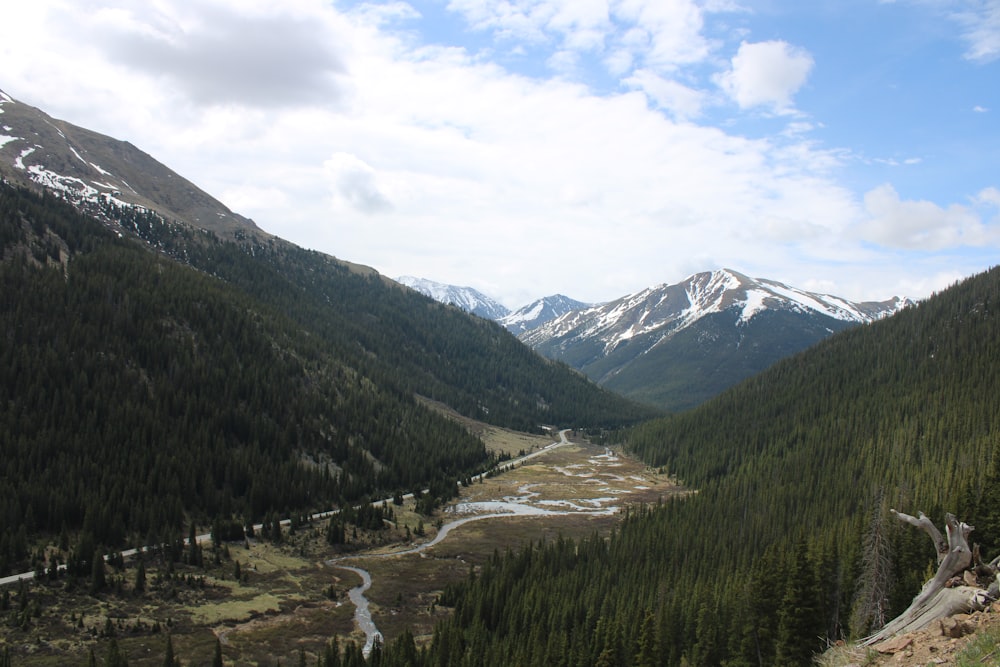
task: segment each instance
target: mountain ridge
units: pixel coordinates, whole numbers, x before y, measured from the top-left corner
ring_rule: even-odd
[[[694,274],[679,283],[654,286],[610,302],[566,313],[518,336],[542,355],[568,363],[598,382],[627,396],[673,410],[689,408],[777,361],[849,326],[875,321],[914,303],[909,299],[896,297],[880,302],[854,302],[838,297],[809,292],[772,280],[752,278],[729,269]]]
[[[873,321],[913,303],[909,298],[894,297],[882,302],[852,302],[842,298],[798,289],[773,280],[752,278],[731,269],[695,273],[677,284],[663,283],[612,301],[562,315],[522,336],[523,340],[534,348],[549,339],[584,335],[601,336],[609,350],[624,341],[668,326],[671,332],[680,331],[706,315],[740,307],[739,323],[746,324],[756,315],[768,308],[779,308],[802,312],[813,312],[846,322],[865,323]]]
[[[507,307],[496,300],[471,287],[451,285],[413,276],[400,276],[395,281],[417,291],[443,304],[456,306],[465,311],[490,320],[499,320],[508,315],[510,311]]]
[[[0,178],[37,190],[42,188],[99,217],[101,207],[111,204],[153,210],[166,219],[227,236],[237,232],[251,233],[264,237],[270,237],[251,220],[232,211],[218,200],[129,142],[116,139],[50,116],[42,110],[20,102],[0,89]]]
[[[536,328],[553,319],[571,311],[587,307],[592,304],[581,302],[561,294],[555,294],[538,299],[516,310],[509,313],[498,321],[516,336]]]

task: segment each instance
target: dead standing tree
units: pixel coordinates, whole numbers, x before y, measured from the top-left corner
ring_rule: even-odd
[[[862,641],[863,645],[872,645],[893,636],[922,629],[934,621],[951,615],[985,609],[986,605],[997,596],[997,569],[1000,557],[987,565],[976,563],[976,573],[966,577],[960,575],[973,566],[974,555],[967,538],[975,528],[963,522],[959,522],[953,514],[946,514],[946,538],[922,511],[917,518],[890,509],[895,517],[921,529],[929,535],[937,551],[938,568],[934,577],[926,583],[907,609],[878,632]],[[994,580],[988,591],[976,585],[968,585],[977,579],[976,574],[988,576]]]

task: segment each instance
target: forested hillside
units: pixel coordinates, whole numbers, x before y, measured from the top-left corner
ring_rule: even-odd
[[[475,319],[328,258],[275,240],[226,242],[135,210],[107,208],[102,215],[117,226],[118,234],[59,201],[2,185],[0,189],[0,375],[0,573],[26,566],[37,536],[85,537],[110,547],[172,539],[192,521],[204,526],[216,519],[259,520],[267,514],[321,509],[368,495],[407,490],[444,478],[452,480],[491,465],[482,444],[455,424],[419,404],[413,394],[423,394],[496,424],[534,428],[543,421],[591,425],[623,423],[649,413],[598,389],[570,370],[537,357],[496,324]],[[128,238],[125,230],[160,250],[156,253]]]
[[[853,329],[783,362],[694,411],[651,422],[620,433],[620,441],[651,463],[668,469],[698,491],[695,495],[647,510],[635,510],[611,540],[560,541],[495,558],[475,580],[446,593],[444,603],[455,606],[455,617],[438,630],[428,664],[621,665],[803,665],[829,641],[871,631],[873,603],[886,604],[889,619],[904,608],[918,589],[935,553],[925,537],[887,520],[888,507],[925,512],[939,521],[944,510],[955,512],[977,527],[972,540],[982,543],[987,559],[998,554],[1000,527],[995,509],[1000,491],[1000,270],[995,269],[956,286],[885,321]],[[892,544],[892,570],[879,570],[864,545],[876,534],[887,536]],[[880,597],[874,579],[889,592]]]

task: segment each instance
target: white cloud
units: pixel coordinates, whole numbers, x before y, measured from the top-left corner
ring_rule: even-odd
[[[365,214],[387,211],[392,208],[392,204],[380,188],[375,170],[369,165],[355,156],[350,154],[337,152],[323,163],[324,170],[330,180],[337,201],[342,202]]]
[[[661,108],[670,112],[678,118],[683,119],[693,118],[699,115],[705,97],[704,93],[686,86],[675,81],[661,77],[649,70],[639,70],[622,82],[627,85],[642,90]]]
[[[962,246],[980,246],[997,243],[1000,238],[997,227],[984,224],[979,214],[968,206],[953,204],[945,208],[927,200],[901,200],[895,189],[889,184],[884,184],[866,193],[864,200],[866,212],[869,216],[862,233],[866,239],[889,247],[933,251]],[[1000,193],[993,187],[981,192],[978,198],[979,203],[996,205],[1000,200]]]
[[[502,38],[537,42],[546,40],[550,22],[561,7],[556,3],[533,0],[449,0],[448,9],[462,15],[473,29],[493,31]]]
[[[718,77],[718,82],[725,92],[743,109],[758,107],[769,107],[777,113],[788,113],[793,111],[792,97],[804,85],[814,65],[813,57],[805,50],[777,40],[756,43],[742,42],[736,54],[731,61],[731,69]]]
[[[959,5],[953,14],[955,18],[964,29],[963,39],[967,42],[968,46],[965,56],[970,60],[978,62],[991,62],[1000,57],[1000,0],[964,0],[953,3]]]
[[[231,104],[266,107],[335,103],[343,95],[337,80],[345,74],[342,57],[333,46],[341,42],[330,34],[332,26],[313,12],[280,11],[230,5],[216,1],[185,5],[183,10],[165,3],[157,3],[148,8],[125,3],[122,7],[103,8],[91,14],[79,13],[73,26],[64,25],[64,30],[83,30],[95,49],[105,52],[108,59],[144,75],[151,76],[176,89],[198,104]]]
[[[993,206],[1000,213],[1000,189],[993,187],[988,187],[979,192],[975,198],[975,202],[981,205]]]
[[[966,44],[965,58],[974,62],[989,63],[1000,57],[1000,0],[909,0],[910,3],[920,5],[930,9],[937,15],[955,22],[961,29],[960,37]],[[896,0],[881,0],[886,4]]]
[[[635,49],[634,55],[645,65],[663,71],[672,71],[678,67],[703,61],[711,52],[710,44],[703,34],[705,10],[692,0],[619,0],[613,10],[616,17],[635,29],[647,32],[647,40],[637,40],[635,32],[626,43],[643,47]]]
[[[732,3],[701,3],[689,0],[449,0],[448,9],[461,15],[470,26],[477,30],[493,32],[498,39],[536,43],[553,43],[558,51],[587,52],[607,54],[606,62],[613,73],[622,73],[633,64],[663,72],[673,71],[680,67],[702,62],[711,53],[711,45],[702,33],[705,12],[735,11]],[[554,62],[564,63],[565,55]]]
[[[268,210],[272,212],[288,206],[290,202],[285,192],[278,188],[274,187],[250,185],[239,185],[229,188],[219,194],[219,199],[225,202],[230,209],[237,212],[241,212],[253,210]]]

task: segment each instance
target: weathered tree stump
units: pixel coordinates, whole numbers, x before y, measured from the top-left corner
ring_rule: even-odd
[[[869,646],[894,636],[922,629],[939,619],[961,613],[983,610],[992,598],[990,592],[977,586],[966,585],[964,579],[959,577],[960,585],[953,585],[953,579],[973,565],[973,553],[968,544],[968,537],[975,528],[963,522],[959,522],[953,514],[946,514],[946,539],[922,511],[918,518],[892,510],[890,511],[897,518],[923,530],[929,535],[937,550],[938,568],[934,577],[926,583],[907,609],[875,634],[863,640],[862,645]],[[995,579],[997,571],[997,560],[986,566],[978,565],[977,569],[990,568]]]

